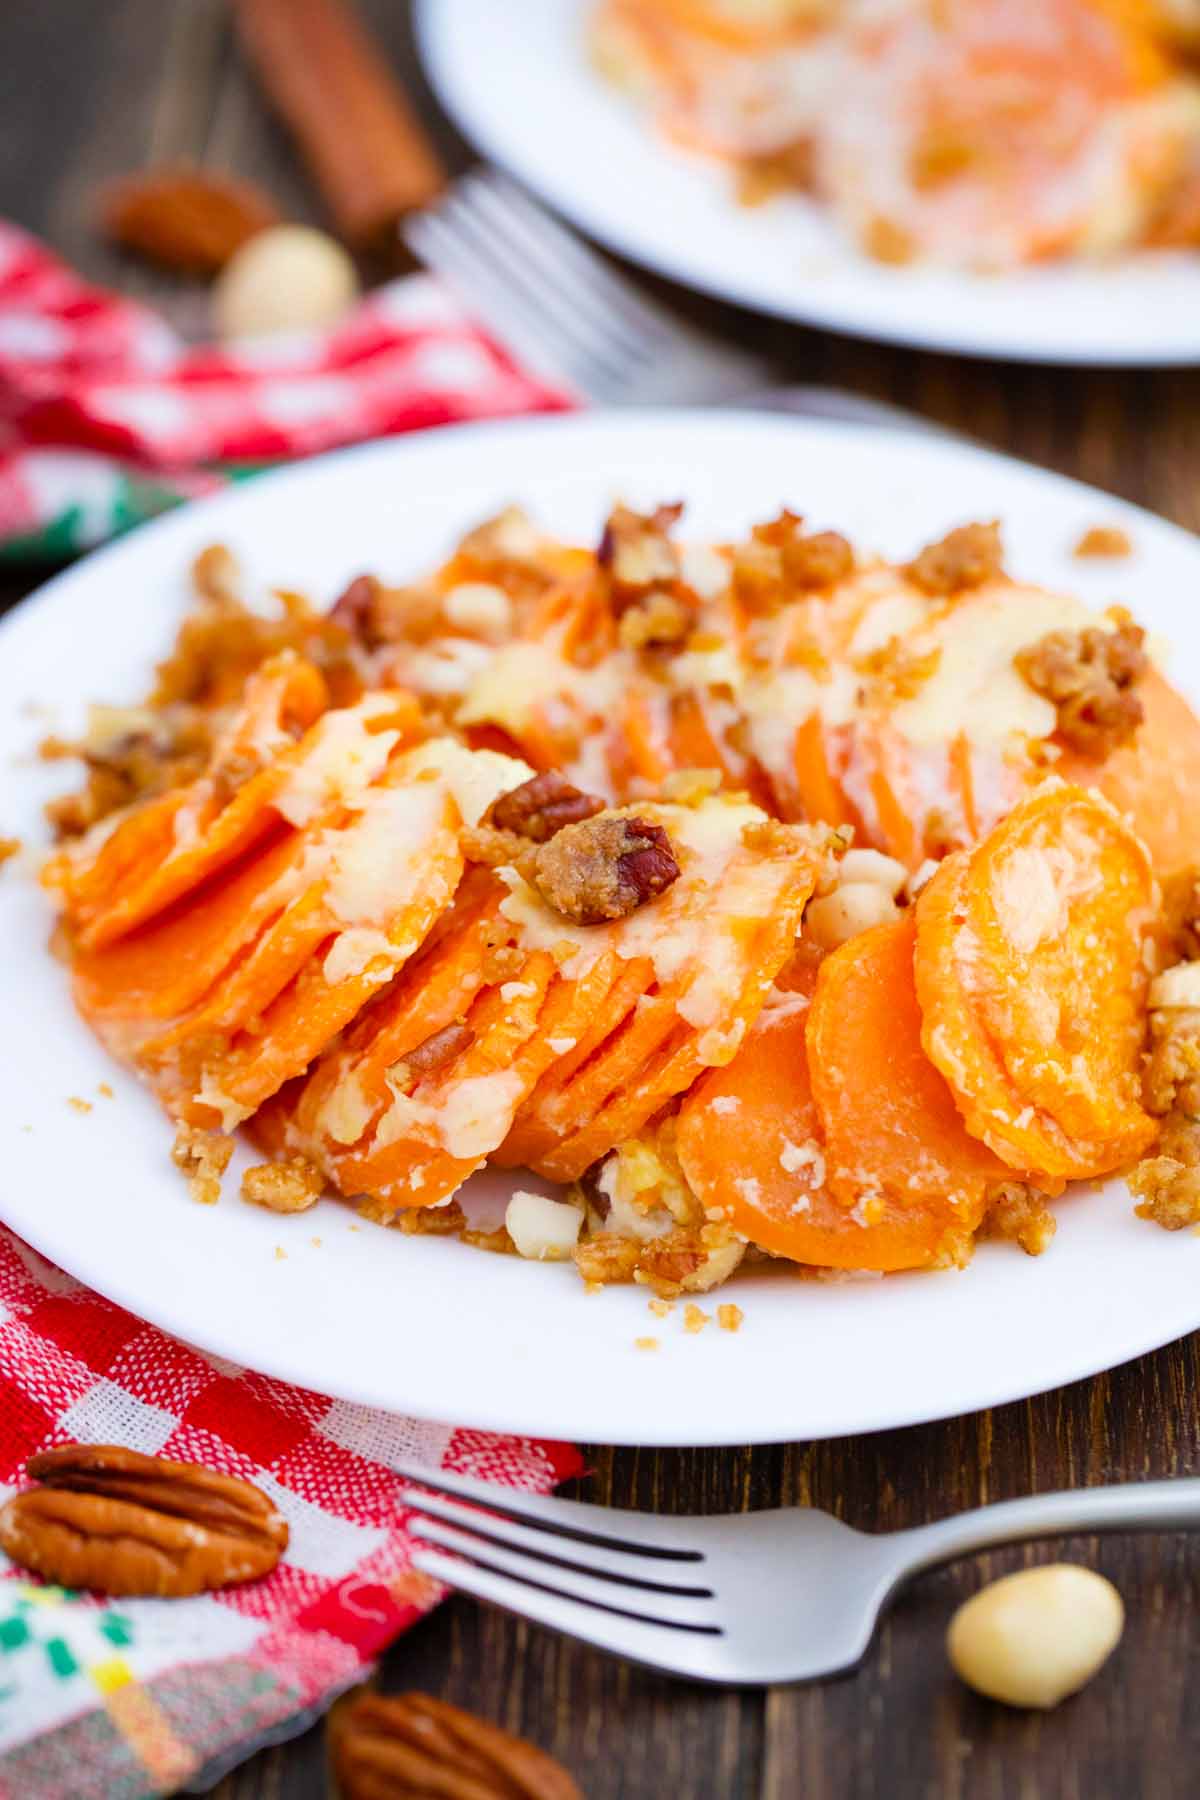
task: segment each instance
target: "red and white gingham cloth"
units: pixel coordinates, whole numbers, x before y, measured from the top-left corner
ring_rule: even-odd
[[[568,1446],[409,1420],[337,1401],[253,1374],[177,1342],[77,1283],[0,1227],[0,1497],[22,1485],[25,1461],[40,1448],[64,1442],[111,1442],[249,1478],[269,1495],[290,1524],[290,1546],[271,1577],[189,1600],[101,1600],[35,1584],[0,1558],[0,1795],[5,1800],[109,1800],[170,1792],[185,1784],[203,1785],[258,1747],[301,1729],[360,1676],[376,1654],[438,1601],[439,1589],[410,1566],[411,1544],[390,1463],[402,1457],[540,1492],[581,1471],[580,1455]]]
[[[41,1586],[0,1562],[0,1800],[114,1800],[204,1783],[259,1746],[303,1727],[439,1597],[435,1586],[414,1572],[392,1462],[402,1456],[540,1491],[579,1471],[579,1454],[567,1446],[415,1422],[330,1400],[216,1361],[150,1327],[75,1282],[0,1227],[0,1499],[21,1484],[26,1461],[37,1449],[66,1441],[111,1442],[249,1477],[269,1493],[291,1526],[291,1545],[274,1574],[255,1584],[189,1600],[105,1602]],[[0,554],[65,556],[255,466],[413,427],[562,407],[568,399],[522,374],[431,280],[416,277],[375,291],[332,331],[243,350],[187,349],[149,309],[89,286],[27,234],[0,222]]]
[[[185,347],[164,321],[146,307],[86,283],[30,235],[0,221],[0,552],[71,555],[183,498],[208,491],[244,469],[417,428],[566,407],[570,397],[521,372],[433,280],[416,276],[378,288],[329,331],[265,340],[239,348]]]

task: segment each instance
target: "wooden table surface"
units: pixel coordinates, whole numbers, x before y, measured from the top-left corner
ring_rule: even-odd
[[[421,1687],[529,1736],[572,1768],[590,1800],[843,1799],[1085,1800],[1193,1795],[1199,1787],[1200,1715],[1191,1684],[1200,1656],[1200,1553],[1182,1536],[1080,1540],[975,1559],[921,1580],[899,1601],[860,1673],[829,1684],[764,1692],[719,1692],[660,1680],[458,1598],[398,1643],[381,1667],[384,1688]],[[181,156],[262,180],[290,214],[318,219],[305,180],[234,50],[221,0],[12,0],[0,15],[0,213],[36,230],[91,275],[186,310],[188,295],[111,256],[93,234],[93,196],[107,176]],[[810,1501],[867,1530],[900,1528],[987,1501],[1069,1485],[1197,1473],[1199,1361],[1194,1338],[1087,1383],[977,1416],[850,1441],[676,1452],[589,1447],[594,1499],[667,1512],[751,1508]],[[1194,529],[1200,528],[1200,372],[1063,372],[918,354],[764,322],[738,311],[671,295],[712,327],[773,354],[782,376],[840,384],[917,408],[1007,451],[1094,482]],[[1026,1561],[1062,1555],[1104,1570],[1124,1594],[1129,1620],[1119,1653],[1087,1691],[1050,1716],[1011,1712],[975,1699],[949,1675],[941,1642],[950,1611],[983,1580]],[[291,1744],[260,1754],[215,1789],[221,1800],[311,1800],[327,1791],[319,1727]],[[441,119],[420,82],[405,4],[372,0],[366,9],[390,56],[411,82],[454,168],[470,155]],[[0,602],[15,601],[39,579],[35,569],[2,576]],[[812,1372],[780,1369],[779,1380],[812,1379]]]

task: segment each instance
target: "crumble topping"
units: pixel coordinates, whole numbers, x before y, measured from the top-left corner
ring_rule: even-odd
[[[234,1141],[230,1136],[187,1124],[180,1124],[171,1151],[172,1161],[183,1171],[192,1199],[202,1204],[214,1204],[220,1199],[221,1179],[233,1155]]]

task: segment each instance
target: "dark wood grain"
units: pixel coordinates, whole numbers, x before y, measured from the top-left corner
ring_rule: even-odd
[[[898,1603],[863,1670],[842,1681],[763,1694],[716,1691],[663,1681],[457,1599],[397,1644],[380,1669],[385,1687],[421,1686],[530,1736],[571,1766],[591,1800],[744,1800],[927,1800],[1166,1800],[1198,1791],[1200,1712],[1191,1695],[1200,1649],[1200,1550],[1182,1536],[1077,1541],[980,1558],[923,1579]],[[0,11],[0,212],[43,233],[91,275],[156,299],[189,331],[203,323],[192,293],[149,276],[102,245],[93,229],[95,189],[108,176],[184,155],[261,180],[290,215],[320,219],[301,172],[234,51],[222,0],[39,0]],[[986,1414],[860,1440],[707,1452],[589,1449],[594,1498],[663,1511],[718,1510],[811,1501],[866,1529],[902,1527],[992,1499],[1072,1484],[1198,1473],[1200,1364],[1193,1339],[1089,1382]],[[884,396],[1033,461],[1086,479],[1200,529],[1200,372],[1063,372],[909,353],[773,323],[665,289],[695,319],[773,355],[782,375],[829,382]],[[947,1619],[957,1601],[1000,1570],[1062,1553],[1109,1573],[1127,1599],[1128,1628],[1118,1656],[1090,1688],[1052,1716],[1019,1715],[974,1699],[949,1676],[941,1645]],[[215,1789],[221,1800],[315,1800],[327,1792],[320,1728],[258,1756]],[[374,0],[364,9],[416,95],[451,166],[462,167],[469,153],[431,104],[416,67],[406,5]],[[0,602],[34,585],[35,570],[0,575]],[[780,1369],[780,1381],[817,1381],[819,1369]],[[1113,1271],[1112,1306],[1121,1305],[1121,1271]]]

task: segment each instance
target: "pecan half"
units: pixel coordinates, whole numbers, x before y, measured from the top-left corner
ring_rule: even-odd
[[[549,770],[537,775],[497,798],[484,814],[482,823],[538,843],[545,842],[566,826],[585,820],[604,810],[605,801],[575,788],[558,770]]]
[[[625,917],[666,890],[681,874],[669,836],[661,826],[639,817],[604,813],[561,830],[522,862],[522,871],[549,906],[577,924],[597,924]]]
[[[173,272],[208,276],[218,272],[247,239],[279,220],[277,209],[268,197],[249,183],[195,169],[168,168],[131,177],[108,191],[101,218],[107,236],[124,248]]]
[[[331,1714],[329,1732],[335,1775],[344,1800],[484,1800],[582,1800],[581,1791],[562,1766],[533,1745],[465,1711],[421,1693],[386,1696],[364,1691]]]
[[[915,584],[931,595],[948,595],[979,586],[1003,573],[1003,546],[998,520],[986,523],[971,523],[952,530],[940,540],[927,546],[907,566],[905,571]]]
[[[383,645],[427,641],[442,624],[442,599],[433,589],[417,585],[399,588],[386,587],[375,575],[366,574],[353,579],[334,603],[327,617],[348,632],[367,651],[379,649]]]
[[[1090,757],[1101,758],[1131,739],[1144,719],[1144,708],[1133,688],[1148,666],[1142,628],[1124,622],[1111,632],[1092,627],[1051,631],[1033,645],[1017,653],[1013,662],[1030,687],[1056,705],[1058,733],[1069,746]]]
[[[71,1444],[44,1451],[28,1461],[27,1474],[41,1485],[13,1496],[0,1511],[0,1546],[13,1561],[58,1585],[122,1595],[184,1596],[260,1578],[273,1570],[288,1541],[288,1526],[266,1495],[245,1480],[116,1447]]]

